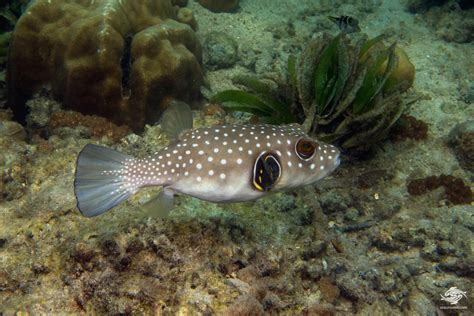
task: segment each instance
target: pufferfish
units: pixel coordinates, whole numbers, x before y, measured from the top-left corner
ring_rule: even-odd
[[[225,125],[192,129],[193,118],[191,109],[184,103],[176,102],[164,112],[161,122],[162,131],[173,140],[168,146],[144,159],[138,159],[106,147],[90,144],[86,145],[78,156],[74,184],[77,206],[83,215],[90,217],[102,214],[128,198],[141,188],[149,186],[163,186],[161,192],[146,205],[156,217],[165,217],[173,207],[173,201],[175,193],[181,193],[212,202],[240,202],[258,199],[272,192],[308,185],[325,177],[338,167],[340,160],[340,152],[336,147],[316,140],[308,136],[298,124],[279,126],[262,124],[250,125]]]

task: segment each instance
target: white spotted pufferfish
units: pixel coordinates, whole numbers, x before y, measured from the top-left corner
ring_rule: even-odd
[[[173,207],[173,198],[176,193],[182,193],[204,200],[214,202],[238,202],[254,200],[264,196],[271,192],[294,188],[310,184],[325,177],[338,167],[340,152],[336,147],[310,138],[297,123],[285,126],[267,125],[227,125],[192,129],[192,112],[187,104],[176,102],[164,112],[162,119],[162,130],[173,140],[167,147],[144,159],[137,159],[133,157],[105,147],[91,144],[86,145],[78,155],[74,185],[78,208],[83,215],[90,217],[104,213],[129,197],[143,187],[150,186],[163,186],[162,190],[157,197],[146,203],[148,210],[158,217],[165,217]]]

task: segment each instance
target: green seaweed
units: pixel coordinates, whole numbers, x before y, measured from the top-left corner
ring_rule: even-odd
[[[297,81],[296,64],[296,58],[294,55],[290,55],[288,59],[287,65],[288,73],[288,81],[292,89],[296,89],[297,85]]]
[[[331,41],[323,51],[314,75],[314,88],[316,107],[316,113],[320,116],[324,111],[334,95],[337,79],[337,66],[338,44],[343,34],[340,34]]]
[[[393,45],[387,50],[378,52],[374,58],[374,61],[370,63],[362,85],[355,98],[353,105],[353,113],[358,114],[366,112],[373,108],[374,104],[371,102],[374,98],[382,89],[387,79],[393,71],[396,65],[394,62],[394,47]],[[388,59],[388,65],[383,74],[380,74],[380,70],[382,66]]]
[[[303,129],[326,141],[336,142],[344,148],[367,148],[384,137],[403,112],[407,103],[396,88],[387,92],[383,90],[387,80],[398,65],[398,58],[395,52],[395,43],[386,48],[382,42],[384,36],[378,36],[372,39],[351,41],[346,34],[341,33],[333,38],[325,34],[309,43],[298,58],[291,55],[288,59],[286,82],[277,82],[273,85],[251,76],[239,76],[233,81],[245,87],[247,91],[232,90],[222,91],[213,97],[212,101],[222,103],[227,110],[248,112],[260,116],[263,121],[275,124],[298,122],[302,124]],[[289,89],[290,93],[281,93]]]
[[[275,124],[290,123],[295,121],[293,115],[288,111],[288,107],[278,100],[271,98],[272,97],[263,98],[255,94],[239,90],[226,90],[214,95],[211,100],[213,102],[223,103],[223,107],[228,110],[233,111],[248,112],[263,117],[268,122],[272,122]]]

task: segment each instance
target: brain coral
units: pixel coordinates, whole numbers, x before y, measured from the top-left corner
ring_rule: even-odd
[[[201,66],[201,46],[191,27],[175,20],[177,8],[172,6],[170,0],[36,0],[18,22],[11,43],[7,73],[8,91],[8,101],[18,119],[24,118],[26,111],[25,103],[36,91],[45,86],[50,87],[54,96],[68,108],[87,114],[97,114],[108,118],[118,124],[126,124],[137,130],[142,129],[145,123],[156,120],[169,101],[174,98],[193,103],[198,99],[203,77]]]

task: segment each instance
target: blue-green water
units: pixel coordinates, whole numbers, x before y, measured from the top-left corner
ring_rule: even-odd
[[[0,117],[0,314],[65,314],[298,315],[472,314],[473,167],[474,155],[473,7],[469,1],[299,1],[295,0],[187,1],[38,0],[1,2]],[[181,110],[162,118],[163,112],[178,103],[191,106],[194,131],[189,131],[191,117]],[[77,158],[89,143],[116,150],[87,151],[86,160]],[[149,205],[165,186],[168,199]],[[335,145],[341,152],[339,167],[336,151],[319,142]]]

